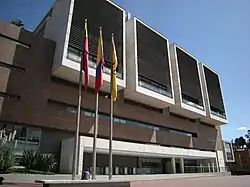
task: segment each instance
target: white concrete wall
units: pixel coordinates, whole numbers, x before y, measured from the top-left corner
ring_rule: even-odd
[[[170,158],[175,157],[179,158],[200,159],[214,159],[218,160],[219,167],[225,167],[224,159],[222,151],[213,152],[211,151],[204,151],[188,149],[172,147],[166,147],[162,146],[145,144],[133,143],[121,141],[113,141],[113,154],[116,155],[139,156],[155,157],[160,158]],[[72,171],[73,156],[74,150],[74,139],[70,139],[62,141],[61,155],[60,164],[60,173],[71,173]],[[81,136],[79,142],[78,165],[78,174],[81,174],[83,169],[83,162],[84,152],[93,152],[93,137],[89,137]],[[97,153],[108,154],[109,148],[109,140],[105,139],[97,138]]]
[[[126,51],[127,71],[127,86],[125,90],[125,97],[136,101],[145,104],[147,104],[154,107],[160,108],[164,108],[174,104],[174,99],[168,97],[138,85],[138,69],[137,42],[137,34],[136,23],[139,22],[149,29],[151,29],[151,30],[165,39],[167,44],[167,49],[165,50],[168,50],[168,42],[167,38],[166,38],[156,31],[141,21],[134,17],[132,18],[126,22],[126,45],[127,53]],[[170,59],[169,61],[170,73],[170,77],[171,83],[172,85],[172,73]],[[172,93],[173,91],[173,86],[172,88]]]
[[[223,151],[221,151],[217,150],[216,154],[217,152],[217,159],[218,167],[220,168],[220,172],[225,172],[225,162],[224,155]]]
[[[177,58],[175,47],[175,44],[171,44],[170,47],[170,58],[172,70],[173,81],[174,95],[176,105],[181,106],[182,99],[181,95],[181,91],[180,80],[178,67]]]
[[[192,118],[198,118],[204,116],[206,116],[206,111],[205,106],[204,106],[204,110],[191,106],[185,103],[183,103],[182,98],[181,84],[180,79],[178,63],[177,58],[176,48],[180,49],[181,50],[193,58],[197,61],[197,64],[199,80],[201,87],[201,93],[203,105],[204,105],[204,97],[203,88],[201,84],[201,76],[199,72],[198,60],[190,54],[180,47],[175,44],[171,44],[170,47],[170,56],[172,68],[173,78],[174,89],[175,101],[176,105],[175,106],[170,108],[170,112],[179,113],[177,114]]]
[[[204,104],[206,111],[206,115],[209,116],[210,116],[210,105],[208,93],[206,81],[205,76],[203,65],[202,63],[199,63],[199,69],[201,80],[202,87],[204,95],[203,94],[204,98]]]
[[[56,42],[55,57],[54,56],[53,71],[54,71],[62,65],[63,60],[66,56],[67,55],[67,51],[69,36],[71,25],[72,16],[73,12],[74,0],[56,0],[56,1],[53,6],[53,8],[52,17],[48,19],[44,35],[44,37],[48,38]]]
[[[66,139],[68,140],[63,140],[61,143],[61,150],[60,161],[60,165],[59,169],[60,173],[72,173],[73,156],[74,148],[74,139]]]
[[[74,144],[75,139],[73,138],[69,139],[67,139],[62,141],[61,144],[61,152],[60,161],[60,165],[59,169],[60,173],[68,173],[66,174],[72,173],[73,158],[74,150]],[[77,158],[78,164],[77,175],[80,175],[82,172],[83,167],[83,163],[84,143],[82,142],[83,140],[81,137],[79,140],[79,145],[78,160]]]
[[[74,0],[56,0],[53,7],[52,17],[48,19],[46,27],[44,36],[56,42],[56,46],[53,67],[53,75],[72,82],[78,82],[79,78],[80,64],[71,60],[67,59],[67,54],[69,39],[72,20],[74,4]],[[123,62],[117,62],[119,63],[123,63],[123,75],[124,75],[123,79],[117,78],[118,90],[125,88],[126,84],[126,55],[125,32],[125,15],[126,17],[125,11],[116,5],[112,2],[107,0],[107,2],[111,4],[123,12],[123,25],[124,23],[123,38],[124,42],[123,47]],[[104,83],[101,89],[104,91],[109,91],[110,81],[110,75],[105,73],[104,72],[103,77]],[[90,77],[89,86],[94,88],[95,82],[95,69],[89,67],[89,73]],[[64,75],[66,71],[67,75]]]
[[[199,63],[199,69],[201,78],[202,88],[204,96],[204,104],[206,108],[206,113],[207,119],[201,120],[207,122],[207,123],[211,123],[219,125],[228,123],[227,119],[224,119],[215,115],[214,116],[211,112],[209,96],[207,88],[206,78],[205,76],[204,67],[208,68],[210,70],[218,75],[220,86],[221,88],[220,78],[218,74],[213,70],[203,63]],[[223,100],[223,95],[222,96],[223,102],[225,108],[224,98]],[[222,91],[221,89],[221,93],[223,94]]]
[[[152,157],[160,157],[164,158],[171,157],[195,158],[216,158],[216,152],[187,149],[182,148],[170,147],[166,147],[162,146],[145,144],[133,143],[121,141],[113,141],[113,153],[119,155],[124,155],[137,156],[142,155]],[[108,153],[109,145],[109,140],[97,138],[97,151],[100,153]],[[82,136],[83,141],[80,142],[84,143],[84,150],[87,152],[92,152],[93,142],[93,138],[91,137],[86,137]]]
[[[136,88],[136,86],[138,83],[138,79],[137,56],[137,45],[136,28],[135,23],[136,25],[136,20],[133,18],[126,22],[126,65],[127,72],[126,73],[127,81],[126,83],[125,96],[134,92],[135,92]]]

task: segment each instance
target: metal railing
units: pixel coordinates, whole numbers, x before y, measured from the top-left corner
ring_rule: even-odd
[[[223,167],[209,166],[211,167],[207,166],[185,166],[184,170],[186,174],[187,173],[207,173],[222,172],[230,172],[230,171],[229,167]]]
[[[67,54],[67,58],[76,62],[80,63],[81,61],[81,55],[69,50],[68,50]],[[97,58],[94,57],[93,58],[89,58],[89,67],[95,69],[96,69],[96,63],[94,61],[96,60],[93,60]],[[103,72],[110,75],[111,73],[111,69],[109,68],[104,66],[103,68]],[[118,78],[122,79],[123,77],[122,73],[121,73],[117,71],[117,73],[116,74]]]
[[[214,111],[211,109],[211,114],[217,116],[221,118],[226,119],[226,117],[225,113],[218,112]]]
[[[139,75],[138,76],[138,85],[143,87],[160,94],[165,96],[172,97],[172,92],[171,88],[167,87],[168,86],[163,86],[152,81],[146,78]]]
[[[195,103],[188,100],[182,97],[182,102],[188,105],[196,108],[202,110],[204,110],[204,107]]]

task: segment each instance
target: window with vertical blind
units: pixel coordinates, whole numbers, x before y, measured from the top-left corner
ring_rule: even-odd
[[[188,103],[192,103],[199,108],[198,106],[202,106],[203,109],[203,101],[202,97],[200,80],[199,75],[197,63],[197,60],[182,50],[177,47],[176,46],[177,61],[179,70],[180,82],[181,89],[183,101]]]
[[[226,118],[225,110],[222,95],[222,91],[221,89],[218,75],[212,71],[208,68],[204,66],[204,70],[206,82],[208,93],[210,104],[211,112],[215,115],[225,118]]]
[[[168,48],[166,39],[162,37],[138,21],[136,23],[137,39],[137,43],[138,65],[138,71],[139,75],[150,80],[155,82],[160,85],[165,87],[168,88],[168,91],[172,91],[171,90],[170,72],[169,67]]]
[[[123,11],[113,5],[107,1],[99,0],[75,0],[69,40],[69,49],[74,49],[80,58],[83,46],[84,27],[85,19],[89,20],[88,21],[89,48],[90,58],[94,61],[97,54],[97,47],[99,36],[99,32],[101,26],[103,33],[104,51],[105,67],[110,68],[112,47],[111,38],[112,33],[114,33],[117,53],[118,63],[118,67],[117,72],[122,74],[123,70],[123,24]]]

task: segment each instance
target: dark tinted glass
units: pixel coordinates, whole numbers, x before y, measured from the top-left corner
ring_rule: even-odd
[[[166,40],[139,22],[137,21],[136,25],[137,31],[137,36],[138,68],[139,74],[145,77],[163,85],[171,88],[170,74],[169,69],[169,64],[168,53],[167,44]]]
[[[203,66],[204,67],[204,71],[206,80],[207,88],[209,97],[210,105],[216,109],[218,109],[222,112],[225,112],[224,105],[222,97],[221,87],[220,86],[219,79],[218,75],[209,69],[207,67]]]
[[[123,12],[119,9],[108,2],[103,0],[76,0],[75,2],[72,21],[69,41],[69,45],[78,49],[82,50],[83,42],[83,35],[85,19],[88,19],[89,48],[90,55],[96,56],[97,52],[97,47],[99,36],[99,29],[101,26],[103,31],[104,51],[104,56],[106,65],[110,64],[111,60],[111,52],[112,48],[111,37],[112,33],[114,33],[117,53],[118,63],[118,72],[122,72],[123,58]]]
[[[203,106],[201,90],[201,88],[198,71],[197,62],[195,59],[177,47],[176,49],[178,66],[179,67],[179,71],[181,86],[182,94],[184,94],[193,102],[202,106]]]

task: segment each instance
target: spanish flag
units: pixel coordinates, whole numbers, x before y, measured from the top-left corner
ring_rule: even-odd
[[[97,54],[96,69],[95,86],[95,92],[96,94],[100,92],[99,91],[103,83],[103,70],[104,60],[103,47],[102,30],[100,27],[100,36],[98,44]]]
[[[116,101],[117,97],[117,84],[116,75],[116,71],[118,64],[116,51],[114,39],[114,35],[112,33],[112,65],[111,69],[112,75],[111,73],[112,78],[111,76],[112,82],[111,80],[112,84],[112,94],[111,92],[113,100],[114,101]]]
[[[87,20],[85,20],[85,31],[84,46],[82,57],[83,61],[82,59],[83,66],[82,67],[84,72],[85,78],[85,90],[88,86],[89,82],[89,73],[88,69],[89,65],[89,53],[88,38],[87,22]]]

